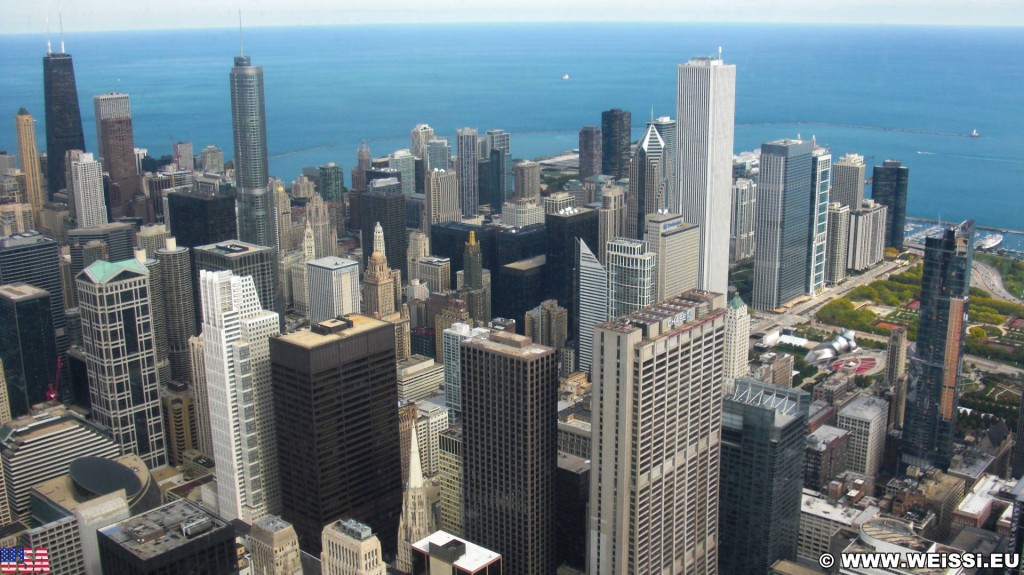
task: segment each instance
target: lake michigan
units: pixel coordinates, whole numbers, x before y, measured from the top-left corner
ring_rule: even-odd
[[[333,161],[349,170],[361,139],[367,139],[375,156],[409,146],[409,132],[416,123],[429,123],[438,135],[451,137],[460,126],[511,131],[513,157],[533,158],[575,148],[580,126],[600,123],[601,110],[617,107],[632,111],[635,139],[651,114],[675,116],[676,65],[698,55],[713,55],[721,46],[724,60],[737,66],[735,151],[751,150],[768,140],[800,135],[832,148],[834,159],[848,152],[863,154],[870,165],[894,158],[910,167],[909,215],[947,220],[974,218],[982,225],[1024,230],[1024,34],[1020,28],[978,28],[806,25],[632,24],[522,24],[350,26],[246,29],[244,50],[265,72],[271,174],[289,182],[305,167]],[[136,144],[156,156],[170,153],[170,141],[192,140],[196,150],[213,143],[232,156],[228,74],[239,48],[237,29],[137,32],[74,33],[68,25],[65,44],[74,59],[87,148],[96,148],[92,95],[113,91],[130,93]],[[0,35],[0,150],[17,150],[13,117],[24,106],[36,117],[38,146],[45,147],[42,74],[45,35]]]

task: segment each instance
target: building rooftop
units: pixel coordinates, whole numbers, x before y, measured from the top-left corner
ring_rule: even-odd
[[[812,490],[804,489],[802,496],[801,512],[807,514],[848,526],[855,527],[878,515],[879,507],[870,506],[863,510],[849,507],[828,499],[822,494]]]
[[[30,300],[49,295],[49,292],[45,290],[26,283],[14,283],[0,286],[0,297],[16,302]]]
[[[193,538],[203,533],[230,528],[224,520],[206,511],[194,503],[186,500],[178,500],[148,512],[130,518],[98,530],[121,547],[142,560],[146,561],[189,543]]]
[[[573,473],[578,474],[591,470],[591,461],[574,455],[562,452],[558,452],[558,459],[557,464],[559,468],[564,469]]]
[[[81,427],[99,434],[101,430],[94,424],[85,420],[74,412],[60,405],[39,404],[45,406],[41,409],[36,405],[32,413],[17,418],[0,427],[0,446],[6,449],[16,449],[19,445],[57,433],[75,427]]]
[[[359,263],[353,260],[334,256],[330,256],[308,261],[306,265],[319,267],[327,269],[334,270],[353,267],[358,268]]]
[[[687,331],[696,327],[725,313],[724,310],[711,310],[714,304],[714,300],[724,296],[696,290],[691,290],[680,295],[671,297],[642,309],[612,320],[600,326],[604,328],[626,333],[645,327],[661,324],[660,332],[652,334],[649,338],[655,339],[669,335],[678,331]]]
[[[255,253],[272,251],[272,248],[244,242],[237,240],[228,240],[222,242],[201,246],[197,246],[194,250],[218,254],[233,258]]]
[[[986,474],[975,483],[970,491],[960,503],[957,509],[958,513],[974,516],[979,515],[991,506],[992,500],[998,498],[1001,492],[1011,490],[1015,482],[1010,480],[1004,480],[994,475]]]
[[[431,358],[421,355],[415,354],[397,364],[398,372],[399,377],[408,377],[435,368],[443,370],[443,364],[435,364],[435,360]]]
[[[536,268],[546,264],[546,255],[542,254],[534,257],[516,261],[505,265],[502,267],[506,268],[523,271]]]
[[[69,513],[73,513],[80,504],[91,499],[116,492],[123,489],[128,503],[133,504],[145,486],[150,485],[150,472],[140,457],[134,454],[128,454],[112,459],[97,457],[82,457],[72,462],[68,473],[36,485],[31,489],[39,496],[62,507]]]
[[[452,566],[470,572],[475,572],[500,559],[501,555],[472,543],[456,537],[444,531],[437,531],[429,536],[413,544],[412,548],[428,555],[433,555],[432,548],[444,547],[449,546],[453,543],[461,543],[465,545],[465,549],[462,555],[456,561],[452,562]]]
[[[500,332],[490,332],[487,337],[471,338],[464,340],[460,345],[468,347],[478,347],[504,355],[522,358],[529,358],[546,354],[553,354],[555,350],[547,346],[533,343],[532,338],[512,333],[502,331]]]
[[[808,436],[807,446],[818,451],[822,451],[835,440],[844,436],[848,435],[850,431],[827,425],[823,425]]]
[[[276,337],[280,340],[290,344],[310,349],[325,345],[378,328],[392,325],[387,322],[359,314],[352,313],[338,319],[326,320],[313,327],[322,328],[323,333],[319,333],[311,328],[298,331]]]
[[[839,417],[846,417],[867,421],[872,421],[881,415],[884,416],[888,414],[888,402],[881,398],[870,396],[862,396],[853,400],[839,411]]]
[[[280,517],[275,515],[268,515],[256,521],[253,525],[259,527],[269,532],[274,533],[284,530],[290,527],[292,525]]]
[[[430,256],[418,258],[418,262],[423,263],[430,265],[442,265],[445,263],[450,263],[450,257]]]
[[[347,519],[334,522],[329,527],[355,540],[362,541],[373,537],[373,532],[370,526],[354,519]]]

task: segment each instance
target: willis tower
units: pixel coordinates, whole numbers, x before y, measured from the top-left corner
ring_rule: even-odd
[[[43,59],[44,80],[45,116],[48,188],[50,197],[55,193],[67,187],[65,160],[66,153],[70,150],[85,150],[83,131],[72,58],[64,49],[63,36],[61,42],[61,52],[53,53],[48,42],[46,55]]]

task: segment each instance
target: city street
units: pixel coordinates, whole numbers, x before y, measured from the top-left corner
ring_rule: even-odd
[[[994,297],[1012,302],[1018,304],[1024,304],[1024,301],[1014,296],[1004,287],[1000,273],[995,269],[989,265],[975,260],[973,263],[972,286],[978,287],[991,293]]]

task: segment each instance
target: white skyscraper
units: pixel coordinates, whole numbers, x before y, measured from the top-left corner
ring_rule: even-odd
[[[452,324],[450,328],[444,330],[442,340],[442,356],[444,361],[445,377],[445,404],[449,411],[449,417],[454,420],[461,419],[462,411],[460,357],[460,345],[463,340],[473,337],[485,336],[491,331],[486,328],[472,328],[466,324],[457,322]]]
[[[837,202],[853,210],[859,209],[864,197],[865,169],[864,157],[858,154],[848,153],[833,164],[833,187],[830,197],[831,202]]]
[[[450,170],[434,169],[427,175],[426,188],[426,208],[423,220],[423,231],[429,234],[430,226],[433,224],[451,221],[460,221],[462,217],[458,187],[458,180],[455,172]]]
[[[657,255],[654,301],[660,301],[667,298],[698,287],[699,227],[695,224],[685,222],[681,216],[665,213],[647,215],[645,238],[652,252]]]
[[[430,140],[434,138],[434,131],[428,124],[418,124],[411,130],[411,146],[410,150],[414,157],[423,159],[427,159],[427,145]]]
[[[331,256],[307,262],[307,302],[309,313],[310,324],[314,325],[326,320],[351,313],[359,313],[361,309],[361,300],[359,266],[357,261]]]
[[[833,202],[828,205],[828,223],[826,251],[826,283],[831,286],[838,283],[846,278],[847,260],[850,220],[850,208],[838,202]]]
[[[825,289],[828,207],[831,185],[832,156],[828,148],[815,146],[812,152],[812,173],[810,239],[810,248],[808,256],[807,291],[808,295],[816,295]]]
[[[78,156],[78,159],[71,162],[71,186],[74,199],[78,228],[90,228],[108,223],[106,207],[103,191],[103,173],[102,165],[89,153],[83,153]]]
[[[731,392],[732,383],[736,378],[747,375],[749,371],[748,357],[751,321],[747,306],[737,293],[729,302],[726,310],[725,327],[723,375],[727,393]]]
[[[884,257],[885,225],[887,214],[887,206],[875,202],[871,199],[862,201],[860,208],[850,213],[849,224],[849,232],[847,248],[847,268],[852,271],[861,272],[881,261]]]
[[[675,180],[679,190],[679,206],[669,206],[669,210],[682,214],[686,221],[700,225],[700,288],[709,291],[726,294],[728,282],[728,243],[731,212],[732,160],[733,155],[736,69],[734,65],[727,65],[719,58],[695,58],[677,68],[677,135],[678,157]]]
[[[589,543],[589,570],[590,575],[717,573],[718,529],[718,486],[723,397],[722,386],[723,333],[725,326],[724,295],[691,292],[597,326],[597,337],[602,343],[594,349]]]
[[[579,315],[577,319],[578,349],[578,370],[586,372],[590,371],[594,355],[594,328],[609,319],[609,290],[608,273],[584,241],[580,239],[578,243],[579,260],[577,266],[579,277]]]
[[[849,469],[869,477],[874,477],[880,469],[885,451],[885,440],[889,407],[885,398],[862,396],[849,403],[838,412],[837,427],[850,431],[850,437],[848,449]]]
[[[219,515],[227,519],[241,519],[250,523],[266,515],[279,513],[280,499],[277,470],[277,454],[270,369],[269,338],[280,334],[278,314],[262,308],[252,276],[236,276],[228,271],[211,272],[201,269],[200,276],[206,385],[216,473]]]
[[[664,207],[667,176],[664,168],[665,156],[665,143],[652,124],[638,143],[637,147],[630,160],[629,173],[629,192],[627,202],[627,218],[625,224],[625,236],[636,239],[643,239],[645,231],[645,217]]]
[[[737,262],[754,257],[756,240],[755,231],[756,196],[757,184],[754,179],[738,178],[733,182],[732,191],[732,216],[730,228],[730,261]]]
[[[627,238],[616,238],[607,244],[605,269],[607,269],[609,290],[608,295],[610,317],[615,318],[648,306],[654,303],[656,263],[657,255],[648,249],[648,242]]]

